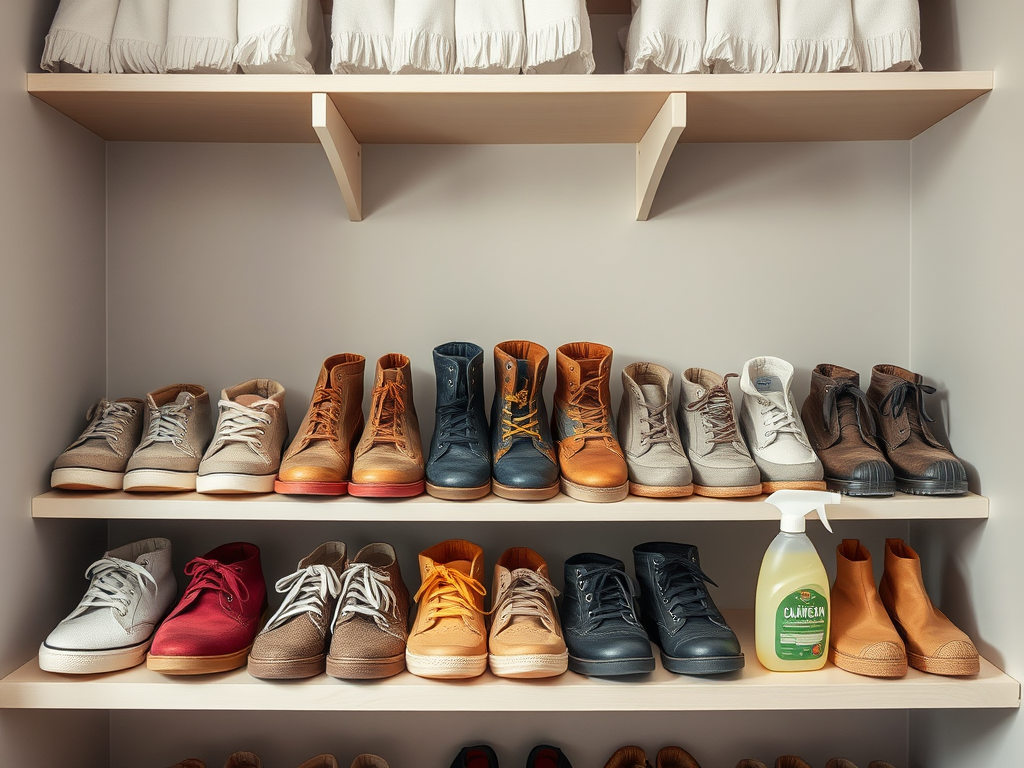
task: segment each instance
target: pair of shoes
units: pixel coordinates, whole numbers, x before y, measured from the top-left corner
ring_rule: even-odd
[[[229,756],[224,768],[262,768],[262,761],[256,754],[251,752],[239,751]],[[380,756],[369,754],[361,754],[354,759],[351,768],[388,768],[387,763]],[[329,754],[323,754],[314,757],[301,764],[298,768],[339,768],[339,764],[334,756]],[[177,764],[171,768],[205,768],[203,761],[191,757]]]
[[[812,371],[810,392],[802,408],[810,439],[824,466],[826,481],[831,489],[854,496],[890,496],[896,491],[922,495],[961,495],[967,491],[966,471],[960,461],[933,433],[928,424],[934,420],[925,411],[923,395],[935,393],[935,389],[924,384],[920,375],[892,365],[876,365],[872,370],[871,382],[867,394],[860,389],[858,372],[837,365],[820,364]]]
[[[407,644],[406,665],[411,673],[428,678],[470,678],[482,674],[489,666],[494,674],[506,677],[547,677],[560,674],[567,669],[567,654],[554,600],[558,593],[550,581],[546,563],[535,551],[520,547],[506,550],[495,565],[491,609],[492,621],[489,634],[485,627],[483,550],[476,545],[464,540],[447,540],[420,553],[419,562],[422,584],[415,597],[419,607]]]
[[[582,553],[565,561],[565,593],[562,605],[562,620],[569,651],[569,669],[582,674],[597,676],[640,674],[654,671],[655,665],[650,642],[659,644],[663,666],[673,673],[701,675],[726,673],[743,668],[744,658],[738,640],[722,616],[704,585],[712,582],[701,570],[696,546],[666,542],[650,542],[633,548],[634,564],[640,590],[636,590],[621,560],[594,553]]]
[[[903,677],[909,665],[924,672],[953,676],[972,676],[980,671],[979,655],[971,640],[932,604],[924,587],[920,559],[915,551],[899,539],[886,539],[884,572],[879,587],[875,588],[870,552],[855,539],[846,539],[837,549],[837,573],[831,592],[832,615],[829,642],[829,659],[841,669],[871,677]]]
[[[405,646],[408,629],[409,597],[393,547],[385,542],[365,545],[352,560],[346,560],[346,544],[329,540],[299,562],[296,571],[277,581],[276,590],[286,595],[281,605],[256,638],[248,658],[248,672],[255,677],[265,679],[297,679],[315,676],[325,671],[333,677],[344,679],[373,679],[394,676],[405,668]]]
[[[637,746],[624,746],[615,751],[606,763],[605,768],[652,768],[643,749]],[[654,768],[701,768],[697,762],[689,752],[679,746],[668,746],[662,748],[657,754]]]
[[[477,745],[465,747],[461,750],[451,764],[451,768],[498,768],[498,760],[495,751],[488,745]],[[548,745],[538,745],[533,748],[527,757],[526,768],[572,768],[571,764],[559,748]]]

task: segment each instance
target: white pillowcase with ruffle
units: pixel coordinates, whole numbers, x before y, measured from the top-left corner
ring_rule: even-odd
[[[117,73],[159,73],[164,71],[164,51],[167,40],[168,0],[121,0],[111,39],[111,69]]]
[[[392,72],[400,74],[417,73],[451,74],[454,70],[455,60],[455,0],[395,0]]]
[[[586,0],[524,0],[524,12],[527,41],[526,63],[523,69],[525,74],[591,74],[594,70],[593,43]]]
[[[921,52],[920,15],[918,0],[854,0],[853,5],[856,44],[861,67],[864,72],[921,70],[920,56]]]
[[[238,0],[169,0],[167,31],[167,44],[165,50],[165,69],[169,72],[202,73],[231,73],[237,70],[233,55],[237,40]]]
[[[704,60],[710,71],[714,73],[769,73],[774,71],[778,60],[779,42],[779,30],[778,7],[776,0],[708,0]]]
[[[40,65],[42,70],[51,72],[68,71],[77,71],[93,73],[109,73],[111,69],[110,46],[120,0],[61,0],[46,38]]]
[[[632,17],[625,43],[625,72],[631,74],[686,74],[707,72],[703,51],[705,41],[706,9],[707,0],[634,0]]]
[[[455,7],[456,58],[455,72],[459,74],[472,73],[495,74],[518,74],[525,65],[526,57],[526,38],[523,0],[457,0]]]
[[[326,71],[326,36],[320,0],[238,0],[238,41],[234,53],[234,59],[244,72],[255,74],[312,74]]]
[[[780,50],[776,72],[846,72],[859,70],[858,60],[854,40],[853,6],[851,0],[779,0]]]
[[[395,22],[395,0],[335,0],[332,19],[332,54],[331,71],[336,74],[385,74],[390,72],[392,64],[393,37]]]

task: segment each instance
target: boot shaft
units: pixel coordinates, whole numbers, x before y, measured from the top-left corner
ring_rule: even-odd
[[[378,444],[384,444],[417,461],[422,461],[422,447],[417,416],[415,410],[411,365],[408,356],[396,353],[389,353],[378,359],[376,366],[370,414],[355,453],[356,460]]]
[[[449,342],[434,349],[433,354],[436,382],[436,420],[430,448],[430,459],[435,462],[451,447],[460,446],[489,462],[488,433],[483,394],[483,349],[476,345],[466,342]]]
[[[549,357],[544,346],[527,341],[507,341],[496,345],[494,349],[495,391],[491,412],[492,448],[494,461],[498,461],[518,440],[530,440],[534,447],[553,462],[557,461],[554,450],[543,393],[543,389]]]

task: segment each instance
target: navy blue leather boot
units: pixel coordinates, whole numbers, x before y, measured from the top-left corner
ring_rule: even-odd
[[[543,387],[548,358],[546,348],[528,341],[505,341],[494,348],[495,380],[496,384],[491,413],[491,446],[493,458],[493,489],[496,495],[513,500],[541,500],[553,497],[559,490],[559,468],[543,396]]]
[[[639,674],[654,671],[655,663],[649,639],[637,616],[632,582],[626,573],[622,561],[601,554],[584,553],[573,556],[565,562],[563,600],[561,608],[563,631],[569,654],[568,669],[585,675],[604,676]]]
[[[699,675],[726,673],[744,668],[744,658],[738,640],[715,605],[705,585],[714,583],[701,571],[697,546],[665,542],[649,542],[633,548],[635,570],[640,587],[641,620],[650,638],[660,646],[664,668],[675,673]]]
[[[434,497],[455,500],[476,499],[487,495],[490,490],[490,449],[488,443],[488,427],[484,407],[482,374],[483,352],[482,347],[466,342],[450,342],[433,349],[436,380],[436,418],[426,468],[426,491]]]

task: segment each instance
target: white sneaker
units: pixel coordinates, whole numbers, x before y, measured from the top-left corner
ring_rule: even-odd
[[[773,357],[758,357],[745,362],[739,386],[743,394],[740,409],[740,426],[761,475],[763,494],[786,489],[825,490],[822,465],[811,447],[798,411],[795,407],[791,390],[794,368],[786,361]]]
[[[71,674],[88,674],[108,672],[136,666],[143,662],[157,626],[175,601],[177,588],[171,565],[171,543],[165,538],[151,538],[111,550],[87,568],[86,575],[92,582],[76,609],[54,629],[40,647],[38,660],[41,670]]]

